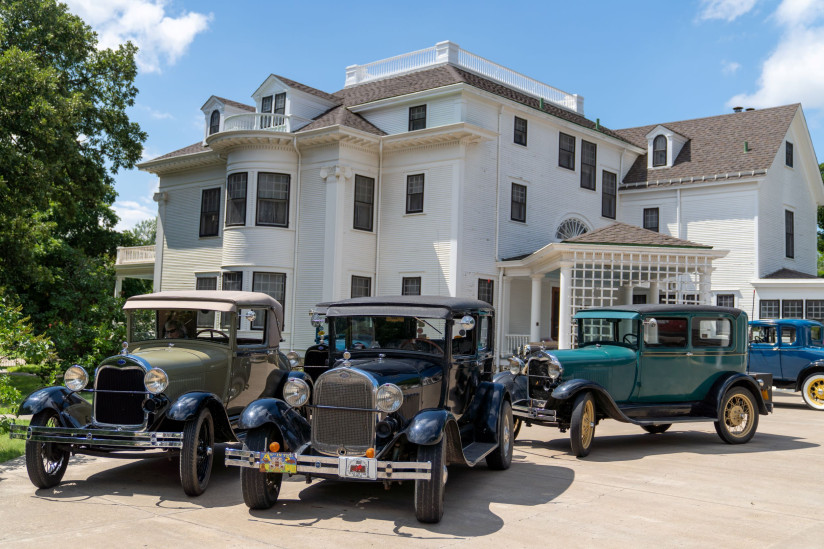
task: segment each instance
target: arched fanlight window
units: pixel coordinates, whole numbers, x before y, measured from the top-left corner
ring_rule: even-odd
[[[663,135],[657,135],[653,142],[653,167],[664,166],[667,164],[667,138]]]
[[[219,131],[220,121],[220,114],[218,110],[214,110],[211,114],[210,120],[209,135],[211,135]]]
[[[565,220],[560,224],[556,232],[556,238],[560,241],[567,240],[588,232],[589,230],[585,223],[579,219],[573,217]]]

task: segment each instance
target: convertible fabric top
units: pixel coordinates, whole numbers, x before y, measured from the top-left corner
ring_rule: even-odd
[[[486,302],[470,298],[459,298],[439,296],[381,296],[371,297],[355,298],[329,303],[326,313],[327,316],[410,316],[436,318],[449,318],[456,312],[463,312],[471,310],[483,309],[491,311],[492,307]]]
[[[257,292],[206,290],[190,290],[188,291],[166,291],[149,294],[139,295],[128,298],[124,306],[124,310],[147,309],[192,309],[225,312],[237,312],[241,309],[270,309],[274,314],[275,322],[269,322],[269,339],[270,345],[276,345],[280,343],[283,320],[283,311],[282,306],[278,301],[266,294]]]

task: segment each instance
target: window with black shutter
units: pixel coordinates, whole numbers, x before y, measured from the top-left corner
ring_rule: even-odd
[[[202,195],[199,237],[217,236],[219,232],[220,188],[208,189],[203,190]]]

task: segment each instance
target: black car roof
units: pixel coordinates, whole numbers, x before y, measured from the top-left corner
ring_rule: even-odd
[[[614,311],[624,311],[635,312],[644,315],[667,313],[691,313],[695,312],[718,313],[725,313],[737,317],[743,313],[741,309],[729,307],[706,305],[668,304],[639,304],[637,305],[624,305],[592,308],[586,310],[591,311],[603,310]]]
[[[332,315],[350,312],[359,308],[371,308],[376,307],[397,308],[397,314],[404,314],[404,309],[409,309],[410,314],[416,314],[413,310],[432,308],[446,309],[450,311],[462,311],[483,309],[492,310],[492,306],[485,301],[469,298],[438,296],[379,296],[375,297],[361,297],[326,303],[328,309],[327,314]]]

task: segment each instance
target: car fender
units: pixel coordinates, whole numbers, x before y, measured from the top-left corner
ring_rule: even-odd
[[[504,384],[492,382],[481,382],[478,387],[471,403],[466,412],[474,424],[474,442],[497,442],[497,436],[500,411],[503,401],[511,401],[510,393]]]
[[[282,439],[290,450],[295,451],[311,439],[310,426],[307,420],[285,402],[276,398],[263,398],[250,403],[243,411],[238,421],[238,428],[244,430],[254,429],[267,424],[273,425],[281,431]]]
[[[509,371],[504,371],[497,374],[493,377],[493,383],[501,384],[505,386],[510,395],[512,402],[518,402],[528,399],[527,377],[520,374],[514,375]]]
[[[447,410],[439,409],[425,409],[415,415],[407,426],[402,432],[410,443],[417,445],[432,445],[439,442],[446,436],[446,458],[447,464],[456,463],[466,463],[463,453],[458,425],[454,415]]]
[[[191,392],[181,395],[169,408],[165,414],[166,418],[173,421],[184,422],[196,418],[204,407],[208,407],[213,417],[216,442],[233,442],[237,440],[222,402],[215,394],[206,392]]]
[[[590,380],[582,379],[572,379],[561,384],[553,390],[551,397],[556,401],[552,408],[559,410],[567,405],[571,406],[576,396],[583,391],[588,391],[592,392],[597,405],[598,411],[613,419],[623,422],[633,423],[620,409],[607,390],[599,384]]]
[[[18,415],[33,415],[47,409],[51,409],[58,413],[64,426],[81,427],[90,423],[92,414],[92,406],[76,393],[62,386],[53,386],[33,391],[21,404],[18,411]]]
[[[705,401],[715,413],[715,417],[720,417],[722,400],[726,392],[732,388],[737,386],[741,386],[748,389],[753,395],[756,401],[760,414],[765,415],[770,411],[765,403],[761,394],[761,390],[756,380],[749,375],[736,372],[726,374],[717,380],[707,394]]]
[[[805,380],[810,374],[817,373],[824,373],[824,360],[820,360],[811,363],[801,370],[797,378],[796,383],[795,391],[801,391],[803,384]]]

